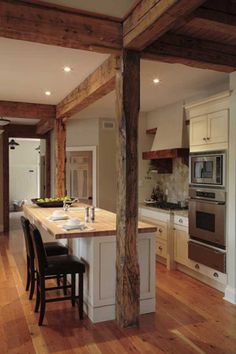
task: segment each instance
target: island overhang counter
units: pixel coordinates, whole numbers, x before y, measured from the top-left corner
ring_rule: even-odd
[[[50,236],[55,239],[68,240],[71,252],[80,258],[86,264],[86,269],[84,287],[84,310],[93,323],[115,319],[115,297],[116,275],[116,214],[97,208],[96,209],[95,223],[88,223],[88,229],[82,230],[74,230],[66,231],[61,227],[66,221],[50,221],[49,218],[55,209],[53,208],[41,208],[35,205],[24,205],[24,214],[40,231],[44,238]],[[146,223],[138,222],[138,237],[137,242],[140,272],[140,314],[155,312],[155,249],[156,227]],[[83,222],[85,213],[85,204],[80,204],[72,208],[67,212],[69,218],[78,218]]]

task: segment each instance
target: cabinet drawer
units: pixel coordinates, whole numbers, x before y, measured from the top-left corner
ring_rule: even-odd
[[[167,246],[166,242],[164,242],[158,238],[157,237],[156,248],[156,253],[157,255],[162,257],[165,258],[166,258],[167,254]]]
[[[165,241],[167,240],[167,224],[158,222],[157,224],[156,222],[157,232],[157,237]]]
[[[188,254],[190,259],[194,261],[198,262],[223,273],[227,272],[226,271],[225,265],[226,261],[226,254],[222,252],[212,249],[212,248],[201,245],[194,242],[189,241],[188,246]]]

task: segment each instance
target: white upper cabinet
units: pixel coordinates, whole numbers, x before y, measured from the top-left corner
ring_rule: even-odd
[[[204,116],[197,117],[191,120],[190,123],[190,142],[191,146],[196,146],[201,145],[206,143],[207,131],[207,125],[208,127],[207,120],[207,115],[202,115]]]
[[[187,115],[190,119],[190,152],[210,151],[219,150],[224,150],[228,148],[228,117],[229,113],[228,109],[229,105],[229,100],[230,92],[228,91],[219,95],[213,96],[203,101],[190,105],[185,106]]]

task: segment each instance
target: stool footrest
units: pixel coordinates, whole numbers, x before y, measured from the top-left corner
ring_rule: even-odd
[[[72,300],[72,297],[71,296],[67,296],[65,297],[54,298],[46,299],[45,301],[46,303],[51,302],[56,302],[68,300]],[[77,296],[74,298],[76,299],[79,297]]]

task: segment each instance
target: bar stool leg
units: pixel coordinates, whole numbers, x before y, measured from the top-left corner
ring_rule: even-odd
[[[36,300],[35,307],[34,311],[37,312],[38,312],[40,303],[40,291],[39,276],[37,272],[36,278],[37,276],[36,280],[37,278],[36,285],[36,291],[37,289],[36,296]]]
[[[30,288],[29,299],[31,300],[33,297],[35,286],[35,273],[34,264],[31,264],[30,267]]]
[[[27,274],[26,287],[26,291],[30,290],[29,289],[30,283],[30,265],[29,258],[27,255]]]
[[[71,276],[71,299],[72,305],[74,308],[75,304],[75,273],[72,273]]]
[[[63,276],[63,286],[65,287],[67,284],[67,276],[65,273]],[[64,295],[67,295],[67,288],[65,288],[63,289]]]
[[[45,301],[45,280],[44,276],[40,276],[40,281],[39,279],[40,285],[40,311],[39,321],[38,323],[40,327],[42,325],[45,313],[46,302]]]
[[[81,321],[83,318],[83,273],[79,273],[79,314]]]

